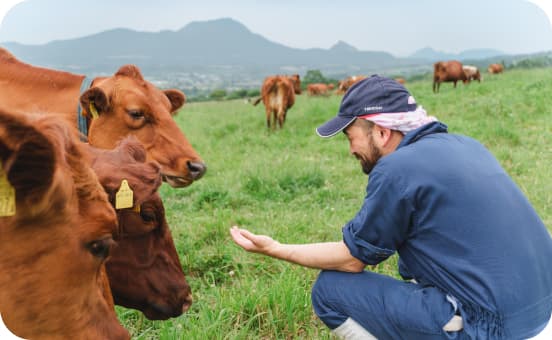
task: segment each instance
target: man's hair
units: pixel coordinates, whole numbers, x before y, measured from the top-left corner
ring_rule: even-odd
[[[363,128],[365,128],[368,132],[372,130],[375,125],[375,123],[369,120],[360,118],[357,118],[357,120],[359,120],[363,122],[362,124]]]

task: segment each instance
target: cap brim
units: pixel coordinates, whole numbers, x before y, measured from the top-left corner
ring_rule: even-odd
[[[328,138],[326,137],[331,137],[343,130],[353,122],[357,117],[345,117],[337,116],[320,126],[316,129],[316,133],[321,137]]]

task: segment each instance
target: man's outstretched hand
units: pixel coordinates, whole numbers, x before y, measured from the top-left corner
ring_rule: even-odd
[[[268,236],[262,235],[256,235],[252,233],[245,229],[238,228],[237,226],[233,226],[230,230],[230,233],[235,243],[247,251],[252,252],[270,255],[271,253],[279,243]]]

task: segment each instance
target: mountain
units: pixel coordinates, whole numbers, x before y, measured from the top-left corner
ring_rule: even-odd
[[[409,58],[416,59],[426,60],[432,62],[443,60],[450,60],[454,59],[461,60],[470,60],[485,59],[500,56],[506,55],[507,54],[499,50],[489,49],[473,49],[467,50],[457,54],[443,52],[435,50],[429,47],[425,47],[417,51],[409,56]]]
[[[76,39],[50,42],[44,45],[24,45],[16,43],[3,43],[4,47],[23,60],[33,64],[46,65],[82,67],[93,65],[104,68],[127,63],[135,63],[146,68],[165,67],[182,67],[224,65],[231,66],[254,66],[258,67],[273,66],[299,66],[317,67],[325,65],[348,64],[363,68],[370,67],[374,68],[409,63],[394,57],[390,53],[375,51],[361,51],[343,42],[339,42],[330,49],[302,49],[292,48],[271,41],[250,31],[242,24],[232,19],[225,18],[210,21],[190,23],[178,31],[140,32],[127,29],[115,29]]]

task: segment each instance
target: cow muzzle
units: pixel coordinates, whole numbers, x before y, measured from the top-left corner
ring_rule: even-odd
[[[199,180],[206,173],[207,167],[205,163],[201,162],[196,162],[188,161],[186,164],[187,172],[188,176],[178,176],[171,174],[166,173],[162,173],[163,181],[167,182],[171,187],[176,188],[180,188],[185,187],[191,185],[195,181]]]

